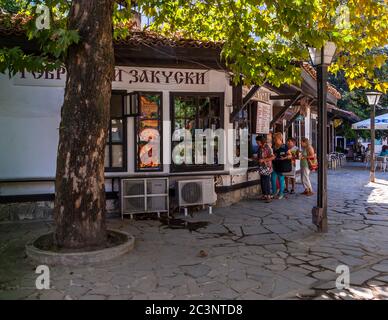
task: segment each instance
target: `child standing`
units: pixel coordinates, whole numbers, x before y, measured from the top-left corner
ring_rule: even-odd
[[[272,161],[274,158],[272,148],[268,145],[266,136],[257,136],[256,141],[259,147],[258,154],[259,171],[260,177],[261,186],[263,198],[267,203],[271,202],[271,185],[270,185],[272,170]]]
[[[285,187],[286,185],[284,192],[287,193],[294,194],[295,192],[295,184],[296,176],[295,178],[296,170],[296,160],[299,159],[299,154],[300,150],[299,149],[296,145],[296,140],[291,137],[287,139],[287,145],[290,155],[291,153],[292,167],[292,171],[290,175],[289,176],[285,176]],[[291,191],[287,190],[291,181]]]

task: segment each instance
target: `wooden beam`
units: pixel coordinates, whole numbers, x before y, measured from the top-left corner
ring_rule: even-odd
[[[283,95],[272,95],[270,96],[270,100],[289,100],[294,98],[294,95],[290,94],[287,94]]]
[[[297,92],[290,101],[288,101],[278,114],[276,114],[271,122],[270,127],[273,127],[276,122],[282,117],[289,107],[290,107],[301,97],[302,93],[303,92]]]
[[[284,131],[287,131],[292,124],[297,118],[300,114],[300,111],[298,111],[287,123],[284,129]]]
[[[243,95],[242,84],[237,84],[239,85],[233,85],[232,88],[232,103],[234,108],[236,108],[242,105],[243,103]],[[234,109],[233,111],[235,111]]]
[[[259,89],[261,86],[256,85],[251,88],[251,89],[243,99],[243,103],[242,108],[248,103],[249,103],[249,102]]]
[[[252,98],[261,87],[265,85],[267,81],[266,81],[261,85],[254,85],[243,99],[242,102],[241,106],[237,105],[237,109],[232,112],[231,116],[231,120],[233,121],[238,113],[242,111],[247,105],[251,100]]]

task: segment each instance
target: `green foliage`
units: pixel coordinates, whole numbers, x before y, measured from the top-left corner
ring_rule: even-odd
[[[25,54],[20,47],[8,48],[5,47],[0,49],[0,72],[7,72],[11,76],[20,71],[25,70],[32,71],[51,70],[57,67],[63,63],[68,47],[79,42],[79,36],[77,30],[67,30],[67,15],[70,8],[70,2],[63,0],[49,0],[43,1],[31,0],[13,1],[13,6],[7,5],[8,1],[3,1],[2,6],[3,11],[14,13],[17,9],[17,16],[13,15],[4,15],[2,18],[2,23],[9,24],[18,28],[23,28],[29,40],[33,41],[39,46],[40,52],[36,54]],[[41,13],[36,7],[43,4],[49,8],[50,18],[50,25],[49,29],[37,29],[36,22]]]
[[[338,106],[342,109],[354,112],[357,115],[363,120],[371,117],[371,110],[366,97],[366,90],[362,88],[355,89],[351,92],[343,71],[341,71],[335,76],[330,76],[330,82],[334,84],[338,88],[342,95],[342,99],[338,102]],[[359,130],[357,131],[352,129],[350,124],[344,123],[338,131],[339,134],[341,134],[350,139],[359,136],[365,138],[370,138],[370,131],[366,130]],[[374,70],[374,75],[378,81],[383,82],[388,80],[388,62],[384,62],[386,63],[379,69]],[[381,97],[379,105],[382,109],[379,106],[376,110],[377,115],[388,112],[388,94],[385,94]],[[388,54],[388,47],[374,52],[374,54]],[[385,135],[383,131],[376,131],[376,137],[379,138]]]
[[[47,57],[43,55],[39,56],[33,55],[27,55],[18,47],[7,49],[0,49],[0,73],[4,73],[8,72],[9,76],[11,77],[21,70],[34,71],[48,70],[49,71],[59,67],[62,63],[58,60],[54,60]]]
[[[267,80],[276,86],[287,83],[296,84],[301,81],[301,72],[298,61],[309,61],[307,46],[320,47],[326,41],[334,41],[338,47],[337,58],[330,69],[335,74],[342,70],[350,89],[372,87],[381,91],[388,91],[388,80],[379,78],[376,68],[381,69],[387,59],[387,53],[375,50],[388,45],[388,6],[386,1],[364,0],[219,0],[196,1],[176,0],[137,0],[137,4],[153,22],[151,29],[169,36],[176,36],[208,41],[218,41],[223,42],[222,57],[232,73],[236,83],[242,77],[246,84],[260,84]],[[26,26],[27,36],[39,44],[44,60],[50,58],[56,63],[64,60],[68,47],[80,41],[77,30],[68,30],[66,24],[71,1],[63,0],[16,0],[17,6],[12,6],[13,1],[0,0],[3,11],[22,13],[32,18]],[[114,38],[126,37],[130,34],[132,0],[124,0],[116,3],[113,16]],[[6,53],[7,49],[3,49],[1,70],[14,64],[11,70],[22,68],[35,68],[38,60],[19,55],[20,59],[16,58],[15,52]],[[51,19],[50,30],[36,30],[35,23],[38,14],[35,9],[40,3],[49,6]],[[337,22],[343,15],[347,19]],[[11,57],[12,61],[4,62]]]
[[[366,95],[366,90],[362,88],[355,89],[351,91],[345,77],[345,71],[340,71],[342,72],[338,72],[336,76],[332,75],[330,78],[330,82],[334,84],[338,88],[342,95],[342,99],[338,102],[338,106],[343,109],[354,112],[357,115],[362,119],[370,118],[370,107],[367,100]],[[374,70],[374,76],[379,83],[384,82],[388,80],[388,61],[386,61],[384,65],[380,68]],[[378,113],[376,114],[388,112],[388,110],[383,110],[388,108],[388,94],[384,94],[380,100],[379,106],[376,111]],[[379,54],[383,54],[388,55],[388,48],[383,48],[385,49],[379,50]],[[379,109],[380,105],[382,109]]]
[[[1,10],[7,13],[10,13],[15,14],[27,7],[28,3],[28,1],[26,0],[0,0],[0,6]]]
[[[388,44],[388,7],[386,2],[371,0],[223,0],[194,1],[176,0],[171,1],[151,0],[138,0],[145,14],[152,17],[154,22],[151,28],[168,35],[182,35],[189,38],[224,42],[222,56],[238,82],[242,73],[245,83],[261,83],[267,80],[277,86],[284,83],[294,83],[300,81],[300,69],[293,61],[308,61],[307,46],[321,47],[324,42],[329,40],[336,43],[338,50],[338,57],[330,70],[335,73],[342,69],[351,88],[374,86],[378,90],[384,91],[388,89],[388,82],[376,82],[373,74],[375,67],[380,68],[387,59],[386,55],[371,55],[366,53],[375,48],[383,47]]]

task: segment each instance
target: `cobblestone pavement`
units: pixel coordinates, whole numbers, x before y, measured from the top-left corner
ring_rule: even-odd
[[[288,199],[266,204],[254,199],[241,202],[230,207],[214,209],[213,215],[202,212],[186,219],[190,222],[207,221],[208,225],[195,231],[168,228],[156,220],[110,220],[109,225],[114,228],[128,231],[136,237],[135,249],[130,253],[107,263],[78,267],[51,266],[51,290],[35,290],[35,265],[25,257],[24,244],[38,235],[51,229],[51,223],[0,224],[0,299],[388,299],[388,173],[378,173],[376,184],[368,184],[368,171],[359,167],[348,167],[329,173],[329,234],[317,234],[311,223],[311,210],[316,197],[307,198],[301,195],[290,195]],[[339,264],[350,266],[350,290],[335,289],[336,269]]]

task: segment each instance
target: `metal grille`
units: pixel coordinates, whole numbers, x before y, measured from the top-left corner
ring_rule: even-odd
[[[194,182],[185,183],[181,190],[181,195],[183,200],[187,203],[197,203],[202,202],[202,187],[200,183]]]

